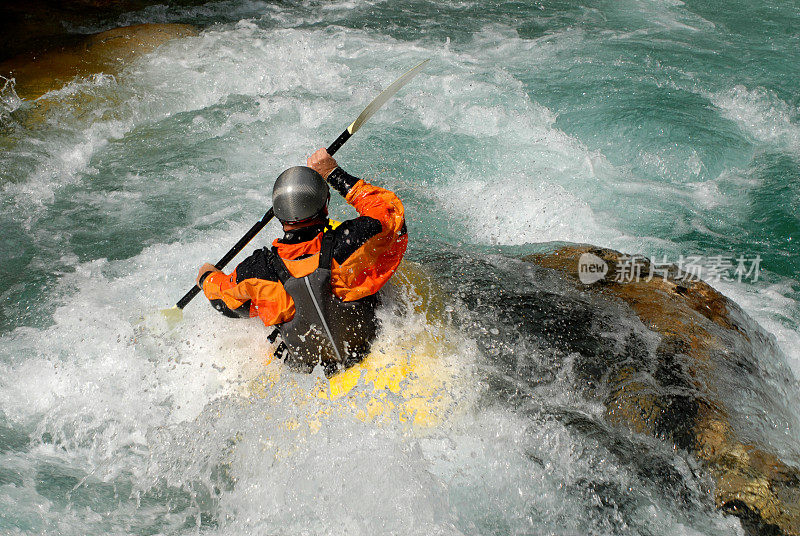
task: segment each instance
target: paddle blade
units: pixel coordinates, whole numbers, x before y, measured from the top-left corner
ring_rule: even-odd
[[[384,104],[393,96],[406,84],[421,71],[422,67],[431,59],[427,59],[422,62],[404,74],[394,82],[373,100],[346,130],[352,135]]]
[[[174,305],[172,308],[166,309],[162,309],[160,312],[162,316],[166,321],[169,327],[171,328],[175,326],[182,321],[183,317],[183,310]]]

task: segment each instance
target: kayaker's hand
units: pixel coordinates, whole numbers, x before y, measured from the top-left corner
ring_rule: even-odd
[[[206,273],[212,272],[216,272],[221,271],[213,265],[209,263],[205,263],[199,270],[198,275],[196,281],[197,286],[202,289],[201,280]]]
[[[338,165],[336,161],[329,155],[326,148],[320,148],[307,159],[307,166],[318,172],[323,178],[327,180],[328,176]]]

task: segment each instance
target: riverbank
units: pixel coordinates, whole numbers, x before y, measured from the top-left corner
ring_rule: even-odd
[[[139,10],[160,2],[153,0],[119,0],[115,1],[97,0],[80,0],[68,2],[60,2],[53,0],[34,0],[29,2],[5,2],[0,5],[0,62],[4,61],[23,54],[32,54],[73,44],[85,34],[80,28],[92,27],[110,29],[121,25],[115,21],[124,13]],[[170,2],[170,4],[187,5],[203,3],[184,0],[180,2]]]
[[[198,33],[193,26],[181,24],[143,24],[118,28],[86,36],[70,36],[68,41],[44,51],[28,52],[0,63],[0,75],[15,79],[15,91],[21,99],[34,99],[49,91],[57,89],[77,76],[86,76],[97,73],[115,74],[128,62],[136,56],[150,52],[160,45],[172,39],[194,35]]]

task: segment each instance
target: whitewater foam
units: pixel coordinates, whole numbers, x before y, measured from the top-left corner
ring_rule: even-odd
[[[761,87],[750,89],[740,83],[729,90],[713,93],[709,97],[712,103],[720,109],[724,117],[736,122],[754,141],[785,151],[797,158],[800,153],[800,108],[792,106],[777,96],[774,92]]]

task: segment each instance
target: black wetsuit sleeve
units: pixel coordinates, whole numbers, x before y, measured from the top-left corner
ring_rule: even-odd
[[[236,309],[229,309],[222,299],[213,299],[209,300],[212,306],[223,315],[230,318],[250,318],[250,302],[249,300]]]
[[[350,190],[360,179],[351,175],[344,171],[341,167],[336,167],[328,176],[327,181],[338,193],[345,198]]]

